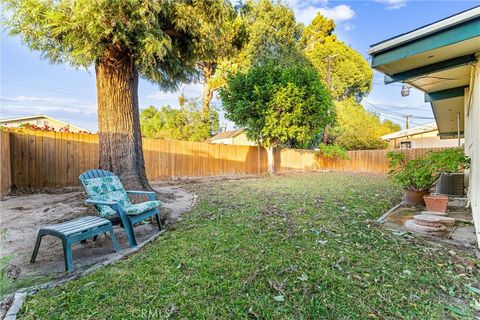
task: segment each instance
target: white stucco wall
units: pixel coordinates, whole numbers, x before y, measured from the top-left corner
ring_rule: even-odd
[[[229,138],[222,139],[212,140],[211,143],[216,144],[229,144],[229,145],[233,144],[233,140],[231,137]]]
[[[465,98],[465,152],[471,159],[471,164],[469,172],[469,198],[472,210],[474,223],[475,224],[477,239],[477,243],[480,248],[480,127],[480,61],[478,61],[472,68],[471,78],[469,87],[466,91]]]

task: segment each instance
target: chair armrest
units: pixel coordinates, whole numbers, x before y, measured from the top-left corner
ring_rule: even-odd
[[[98,205],[106,205],[112,207],[112,209],[114,209],[113,207],[116,207],[118,204],[118,202],[107,201],[101,200],[88,199],[85,201],[87,204]]]
[[[127,221],[127,218],[123,209],[118,202],[100,200],[88,199],[84,202],[87,204],[96,205],[105,205],[109,206],[112,210],[116,212],[124,225]]]
[[[156,193],[152,191],[142,191],[128,190],[125,192],[129,195],[145,195],[147,196],[149,200],[154,201],[152,200],[156,200]]]

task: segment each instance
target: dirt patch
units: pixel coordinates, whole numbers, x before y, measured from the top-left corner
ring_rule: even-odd
[[[0,215],[3,236],[0,248],[2,257],[10,256],[8,269],[12,279],[37,278],[41,276],[56,276],[64,272],[63,252],[61,242],[58,238],[46,236],[42,241],[36,263],[32,264],[29,262],[39,228],[47,225],[59,223],[80,217],[97,214],[94,209],[84,204],[85,192],[74,191],[60,194],[54,193],[44,193],[4,197],[0,203],[1,210]],[[72,247],[75,270],[82,269],[107,260],[116,255],[109,237],[102,235],[95,241],[90,240],[85,243],[79,243]],[[168,194],[169,201],[163,203],[162,219],[167,227],[172,225],[181,218],[182,213],[189,211],[195,200],[195,196],[183,189],[174,186],[152,185],[160,194]],[[146,222],[135,227],[135,235],[139,243],[147,239],[158,231],[157,225]],[[114,232],[121,249],[120,254],[129,247],[124,229],[114,225]]]

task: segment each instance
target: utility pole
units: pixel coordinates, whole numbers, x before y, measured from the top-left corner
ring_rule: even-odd
[[[406,129],[409,129],[410,127],[410,119],[411,115],[407,115],[405,116],[406,120]]]
[[[326,80],[327,86],[330,91],[331,87],[331,62],[333,58],[339,55],[340,54],[332,54],[334,55],[329,55],[327,58],[327,76]],[[324,144],[326,145],[328,141],[328,126],[326,126],[324,130]]]

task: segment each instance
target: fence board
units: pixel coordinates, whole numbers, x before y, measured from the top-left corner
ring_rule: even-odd
[[[10,190],[12,183],[11,158],[12,160],[11,151],[11,137],[10,132],[0,131],[0,152],[1,150],[0,159],[1,164],[0,179],[0,196],[7,194]]]

